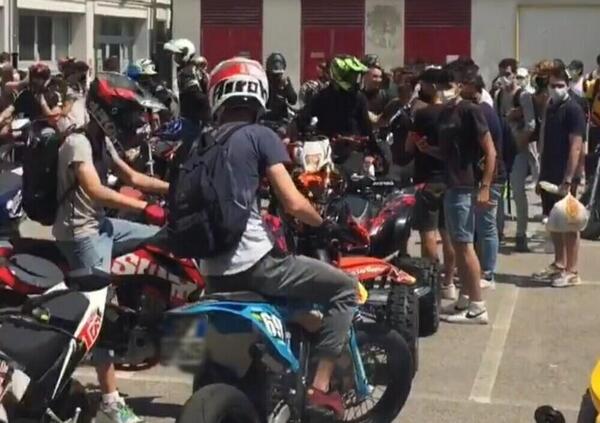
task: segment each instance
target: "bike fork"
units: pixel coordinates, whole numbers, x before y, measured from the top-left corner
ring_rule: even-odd
[[[359,348],[354,327],[352,327],[350,331],[350,337],[349,342],[350,348],[350,352],[353,364],[355,381],[356,391],[360,398],[364,398],[371,394],[371,388],[369,385]]]

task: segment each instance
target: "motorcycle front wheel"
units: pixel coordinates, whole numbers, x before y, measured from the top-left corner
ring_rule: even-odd
[[[405,404],[411,390],[414,371],[412,355],[409,346],[402,336],[396,331],[382,326],[370,324],[357,328],[357,341],[365,370],[372,392],[367,398],[359,399],[353,391],[345,393],[344,398],[346,411],[343,421],[357,423],[390,423],[398,416]]]
[[[179,423],[259,423],[260,421],[254,406],[243,392],[233,386],[225,384],[212,384],[204,387],[195,392],[188,400],[184,406],[183,410],[177,421]]]

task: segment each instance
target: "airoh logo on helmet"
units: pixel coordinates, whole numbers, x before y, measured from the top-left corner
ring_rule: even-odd
[[[264,100],[266,102],[268,98],[268,87],[265,86],[261,80],[251,81],[240,79],[235,79],[233,80],[224,80],[217,84],[213,92],[213,104],[218,103],[225,96],[232,94],[248,94],[253,96],[260,95]]]

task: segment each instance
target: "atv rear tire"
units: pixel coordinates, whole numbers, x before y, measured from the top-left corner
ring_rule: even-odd
[[[177,420],[177,423],[259,423],[260,421],[253,405],[244,393],[238,389],[230,385],[224,384],[212,384],[204,387],[194,393],[186,403],[181,414]]]
[[[436,333],[439,328],[441,300],[440,272],[439,265],[427,259],[406,257],[400,257],[394,262],[395,266],[416,278],[416,289],[425,293],[422,295],[418,294],[419,302],[419,336],[430,336]]]
[[[413,286],[403,285],[393,285],[388,296],[388,301],[386,309],[386,321],[390,327],[402,335],[409,347],[413,358],[413,367],[415,373],[418,369],[419,357],[418,345],[419,339],[419,303]]]

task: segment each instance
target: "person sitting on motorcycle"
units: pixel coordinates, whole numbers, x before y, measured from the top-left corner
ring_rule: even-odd
[[[28,82],[27,87],[20,92],[13,104],[6,108],[0,115],[0,127],[7,123],[7,121],[13,117],[23,117],[35,121],[45,120],[45,122],[39,122],[43,126],[48,126],[52,124],[54,119],[58,118],[61,112],[59,104],[59,97],[47,88],[51,74],[50,70],[47,65],[40,63],[36,63],[29,68]]]
[[[160,225],[164,223],[164,211],[159,207],[148,202],[123,195],[106,186],[110,167],[124,183],[149,193],[167,194],[169,184],[134,171],[117,155],[111,141],[121,138],[120,134],[137,121],[133,116],[142,106],[137,103],[135,92],[128,88],[126,75],[104,73],[92,82],[87,97],[87,108],[90,118],[84,132],[75,132],[67,136],[59,149],[58,166],[57,197],[61,199],[53,229],[57,244],[72,270],[98,268],[109,273],[112,255],[125,253],[156,233],[157,227],[106,217],[105,207],[138,212],[144,215],[149,223]],[[96,350],[92,359],[96,367],[102,398],[100,409],[114,423],[136,423],[141,421],[124,402],[117,390],[115,371],[109,351]]]
[[[184,39],[174,39],[165,44],[164,49],[173,54],[173,58],[177,65],[177,81],[179,92],[180,116],[195,125],[210,122],[211,118],[210,107],[207,95],[202,88],[202,77],[198,72],[193,59],[196,53],[194,45],[190,40]]]
[[[289,117],[288,107],[297,103],[298,97],[289,77],[285,75],[287,64],[284,56],[280,53],[273,53],[267,58],[266,65],[266,69],[269,85],[269,98],[267,102],[267,112],[264,117],[265,120],[279,122],[283,121]]]
[[[138,83],[143,89],[147,90],[150,94],[158,99],[167,109],[159,113],[160,123],[165,123],[178,116],[179,112],[179,106],[178,101],[174,93],[162,82],[158,78],[158,74],[154,63],[151,59],[143,58],[128,66],[126,72],[127,76]]]
[[[368,103],[364,94],[359,90],[361,77],[368,69],[356,57],[343,55],[331,60],[330,67],[331,83],[317,94],[307,108],[305,115],[309,119],[301,124],[300,133],[305,128],[313,116],[318,119],[317,128],[318,132],[331,138],[341,136],[361,136],[368,137],[366,156],[362,153],[352,151],[345,147],[333,146],[333,152],[335,161],[347,175],[360,171],[367,160],[371,161],[373,155],[383,158],[384,156],[375,140],[368,110]],[[384,158],[383,169],[388,164]]]
[[[211,73],[209,88],[212,110],[219,127],[216,133],[246,122],[229,137],[230,160],[241,191],[252,193],[254,198],[246,199],[252,210],[246,229],[237,248],[220,256],[201,261],[201,271],[205,278],[210,292],[252,290],[270,297],[301,300],[310,303],[322,304],[325,308],[323,321],[315,351],[320,360],[308,394],[308,404],[317,409],[330,409],[343,416],[342,396],[330,390],[330,382],[336,359],[342,352],[356,307],[357,282],[350,276],[327,263],[306,257],[284,253],[274,246],[273,239],[260,215],[255,197],[263,176],[267,177],[277,200],[285,211],[313,230],[332,236],[334,224],[323,220],[305,197],[298,191],[285,166],[290,159],[285,147],[271,129],[256,123],[265,110],[268,97],[268,84],[265,72],[258,62],[242,58],[234,58],[221,63]],[[245,87],[259,87],[256,91]],[[236,89],[225,90],[228,85]]]

